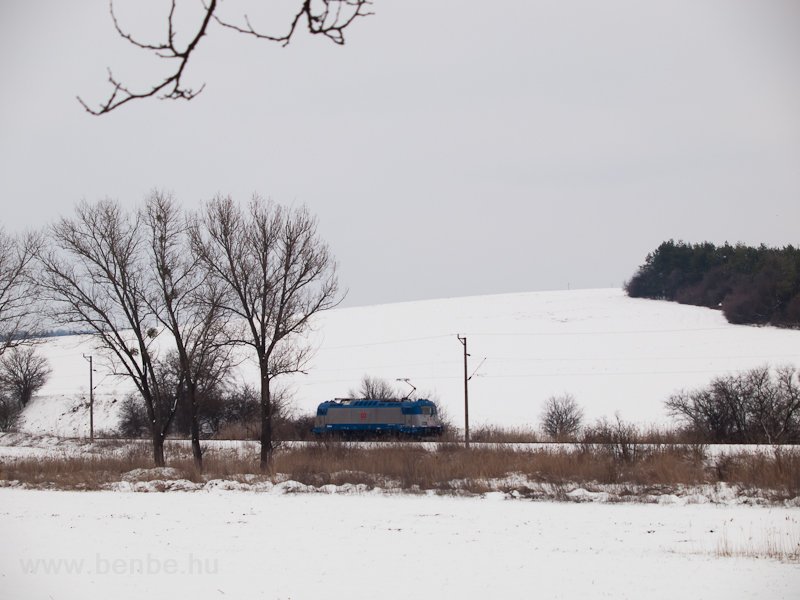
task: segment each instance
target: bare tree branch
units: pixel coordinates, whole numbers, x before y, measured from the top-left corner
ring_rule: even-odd
[[[207,30],[217,6],[217,0],[212,0],[204,8],[205,12],[204,17],[195,34],[182,50],[176,45],[174,24],[176,1],[172,0],[171,7],[167,21],[167,41],[163,43],[149,44],[138,40],[122,29],[113,10],[113,0],[110,0],[110,10],[115,28],[121,37],[140,49],[150,51],[160,58],[177,61],[177,66],[169,75],[148,89],[141,91],[133,91],[116,78],[109,68],[108,73],[108,80],[113,89],[107,100],[97,108],[90,107],[81,97],[77,98],[86,111],[94,115],[103,115],[133,100],[148,98],[161,94],[160,99],[178,99],[191,100],[204,89],[204,85],[196,90],[183,85],[182,78],[190,57]]]
[[[209,203],[192,228],[193,247],[213,278],[218,279],[230,292],[224,306],[239,320],[241,327],[235,338],[254,349],[260,372],[262,430],[261,435],[261,467],[269,469],[274,446],[272,436],[272,380],[282,374],[301,371],[310,355],[310,349],[298,343],[297,336],[308,328],[313,315],[338,305],[338,289],[335,263],[327,247],[318,236],[316,221],[305,208],[290,210],[255,197],[245,212],[229,198],[218,197]]]
[[[134,100],[150,98],[191,100],[204,90],[205,84],[196,89],[186,86],[183,81],[185,70],[190,59],[201,40],[207,33],[212,20],[224,28],[261,39],[280,43],[284,46],[289,44],[301,21],[305,20],[308,32],[312,35],[321,35],[340,45],[345,44],[344,31],[356,18],[371,15],[372,0],[303,0],[301,7],[294,16],[286,33],[282,35],[268,35],[256,29],[252,24],[248,15],[243,16],[244,26],[221,20],[216,13],[219,6],[218,0],[209,0],[208,4],[203,4],[203,16],[190,40],[182,47],[176,40],[176,29],[175,25],[177,0],[170,0],[170,8],[166,21],[166,40],[158,42],[145,42],[136,37],[122,26],[114,10],[114,0],[110,0],[110,13],[114,27],[119,36],[135,47],[159,57],[175,63],[168,75],[142,90],[134,90],[119,79],[108,68],[108,81],[112,88],[108,98],[96,107],[91,106],[78,95],[77,99],[86,111],[93,115],[104,115]]]
[[[15,347],[9,352],[0,357],[0,389],[5,388],[11,392],[11,396],[16,400],[20,408],[26,406],[30,401],[35,393],[44,386],[52,371],[46,357],[37,355],[35,347]]]
[[[551,396],[545,403],[541,417],[541,424],[543,431],[555,441],[562,441],[577,434],[582,424],[584,415],[583,410],[578,404],[573,396],[569,394],[565,394],[558,396]]]
[[[372,4],[371,0],[319,0],[315,2],[311,0],[304,0],[300,9],[294,16],[286,33],[282,35],[270,35],[256,29],[252,24],[247,13],[243,17],[244,25],[239,25],[225,21],[215,15],[214,20],[222,26],[235,31],[261,39],[281,43],[284,47],[289,44],[300,22],[304,19],[309,33],[313,35],[322,35],[339,45],[345,44],[344,31],[357,17],[370,16],[374,14],[371,10]]]
[[[713,442],[736,443],[797,443],[800,439],[800,373],[795,367],[787,365],[773,370],[766,366],[755,368],[739,374],[716,377],[704,388],[673,394],[665,403],[670,414],[684,421],[696,433]]]
[[[39,328],[37,316],[37,306],[35,290],[35,279],[32,274],[33,261],[35,254],[42,244],[41,236],[34,234],[18,237],[8,235],[0,227],[0,357],[7,350],[30,340],[31,335]]]
[[[143,220],[149,245],[148,265],[150,273],[152,294],[148,301],[152,312],[174,339],[176,348],[175,354],[179,379],[178,385],[186,399],[189,408],[193,455],[196,465],[202,469],[199,414],[203,386],[221,380],[230,368],[230,346],[227,340],[228,315],[222,309],[223,292],[214,279],[198,264],[199,260],[191,251],[187,224],[182,211],[172,197],[160,192],[152,192],[143,210]]]
[[[79,324],[93,332],[100,346],[115,357],[115,371],[127,375],[137,388],[146,408],[152,436],[154,460],[158,467],[164,464],[163,442],[176,409],[164,403],[156,371],[158,356],[155,342],[158,335],[160,309],[147,301],[152,295],[147,274],[145,251],[139,216],[126,213],[118,203],[107,200],[92,204],[78,204],[75,218],[63,218],[50,228],[51,245],[37,253],[42,269],[39,285],[58,322]]]
[[[370,376],[365,373],[361,380],[358,388],[352,388],[348,393],[349,397],[355,399],[380,400],[395,400],[401,398],[402,394],[390,383],[384,379]]]

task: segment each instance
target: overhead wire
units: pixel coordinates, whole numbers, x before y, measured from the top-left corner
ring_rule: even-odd
[[[414,338],[408,338],[393,340],[387,340],[376,342],[370,342],[358,344],[353,344],[333,346],[326,346],[322,345],[316,349],[317,351],[342,349],[377,346],[411,342],[446,338],[456,335],[454,334],[443,334],[441,335],[420,337]]]
[[[663,329],[642,329],[620,330],[595,330],[573,331],[539,331],[517,332],[476,332],[464,334],[472,337],[487,337],[492,336],[496,337],[563,336],[588,335],[618,335],[641,334],[682,333],[709,331],[737,331],[733,326],[724,326],[721,327],[685,328]]]
[[[792,354],[772,354],[774,355],[688,356],[584,357],[554,356],[547,357],[513,356],[486,356],[472,375],[478,378],[526,378],[592,376],[631,376],[706,373],[718,373],[722,371],[739,371],[747,369],[719,369],[647,371],[609,371],[605,370],[541,373],[527,373],[505,374],[477,373],[484,362],[586,362],[611,363],[621,361],[639,361],[656,360],[660,361],[701,360],[731,360],[793,358]],[[613,330],[499,332],[476,332],[464,334],[473,337],[532,337],[553,336],[663,334],[717,331],[737,331],[734,327],[729,325],[717,327]],[[443,339],[457,336],[456,332],[443,334],[330,346],[320,345],[317,352],[336,350],[373,347]],[[313,370],[316,372],[371,371],[369,370],[460,364],[459,360],[442,360],[376,365],[365,365]],[[343,383],[352,382],[352,378],[342,379],[316,379],[298,384],[303,385],[314,385],[322,383]],[[460,379],[460,376],[415,375],[412,379],[425,380]],[[108,373],[94,385],[95,390],[110,377],[118,377],[123,380],[127,376]],[[56,357],[63,358],[72,354],[61,350]]]

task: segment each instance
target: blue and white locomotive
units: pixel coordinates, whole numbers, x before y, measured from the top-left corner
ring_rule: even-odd
[[[401,435],[419,437],[441,435],[442,426],[434,403],[427,399],[407,400],[336,399],[332,401],[327,401],[320,404],[317,411],[313,433],[318,435],[329,434],[337,434],[354,437],[359,436]]]

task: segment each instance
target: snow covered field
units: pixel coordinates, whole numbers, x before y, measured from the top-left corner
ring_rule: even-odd
[[[318,319],[308,341],[318,351],[306,375],[296,375],[284,381],[294,392],[297,410],[311,413],[322,400],[345,396],[364,374],[390,379],[407,378],[423,392],[435,393],[456,423],[463,423],[463,349],[455,334],[468,335],[470,370],[478,369],[470,384],[470,422],[508,426],[537,426],[543,401],[550,395],[565,392],[574,394],[590,420],[619,412],[622,418],[642,424],[667,422],[663,401],[675,390],[704,385],[714,376],[765,364],[800,363],[800,331],[729,325],[718,311],[672,303],[629,298],[619,289],[527,293],[435,300],[333,310]],[[52,364],[53,376],[25,413],[24,432],[70,436],[86,435],[88,428],[88,365],[81,354],[95,354],[96,431],[116,428],[119,403],[131,385],[112,376],[88,338],[78,336],[51,340],[42,347]],[[254,383],[257,379],[255,364],[244,362],[237,377]]]
[[[800,544],[800,517],[797,510],[777,508],[546,503],[517,500],[415,496],[295,494],[285,495],[233,492],[147,494],[102,492],[49,492],[0,489],[0,598],[102,598],[370,598],[598,598],[697,598],[734,600],[748,598],[795,599],[800,589],[800,565],[749,556]]]

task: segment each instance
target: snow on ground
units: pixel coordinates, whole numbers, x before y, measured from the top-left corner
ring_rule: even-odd
[[[470,423],[537,426],[542,404],[550,394],[573,393],[589,419],[620,413],[624,419],[643,424],[668,422],[662,403],[675,390],[705,385],[713,376],[766,364],[800,363],[800,330],[729,325],[719,311],[667,302],[628,298],[620,289],[602,289],[512,294],[435,300],[333,310],[319,317],[307,341],[318,350],[307,374],[286,378],[285,384],[294,391],[298,411],[313,412],[321,401],[347,395],[364,374],[390,379],[407,378],[422,392],[430,392],[440,399],[455,423],[463,423],[463,350],[455,334],[467,335],[471,370],[478,369],[470,383]],[[89,338],[80,336],[52,340],[42,347],[54,366],[52,378],[26,411],[22,431],[72,436],[88,432],[88,365],[81,354],[95,355],[96,431],[109,431],[116,426],[120,401],[131,388],[127,382],[114,377]],[[243,363],[237,376],[252,382],[258,381],[254,362]]]
[[[48,358],[52,372],[45,386],[24,410],[20,430],[31,433],[67,436],[89,436],[89,364],[85,356],[93,356],[94,416],[95,433],[112,432],[117,428],[119,420],[119,409],[124,398],[133,388],[128,380],[114,376],[110,363],[104,360],[101,352],[97,349],[91,336],[82,335],[53,338],[38,346],[39,352]]]
[[[482,499],[424,496],[267,494],[219,491],[198,493],[147,494],[100,492],[38,492],[0,489],[0,539],[13,542],[0,545],[0,596],[11,598],[218,598],[367,598],[371,599],[540,597],[547,598],[699,598],[732,600],[748,598],[795,599],[800,588],[800,565],[751,556],[772,548],[796,546],[800,541],[798,510],[741,507],[580,504],[500,500],[495,494]]]

